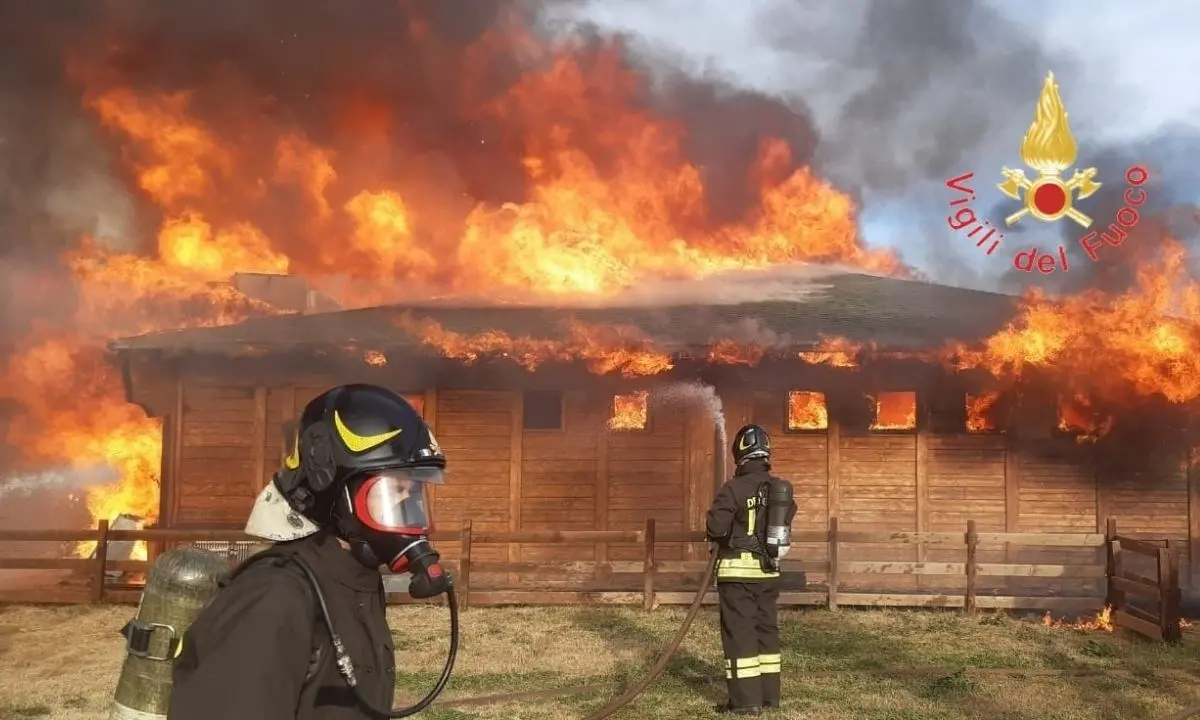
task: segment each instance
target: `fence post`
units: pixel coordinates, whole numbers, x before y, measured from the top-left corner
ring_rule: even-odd
[[[460,538],[460,554],[458,578],[456,591],[460,608],[465,610],[469,605],[469,597],[471,562],[472,544],[472,520],[468,518],[463,521]]]
[[[655,599],[655,538],[656,534],[655,519],[647,518],[644,532],[643,579],[643,609],[647,612],[653,610]],[[701,592],[707,592],[707,589],[701,589]]]
[[[966,578],[966,585],[964,601],[964,608],[968,614],[974,614],[976,610],[977,558],[978,535],[975,520],[968,520],[965,538],[966,546],[966,562],[965,566]]]
[[[103,602],[108,544],[109,520],[101,519],[98,524],[98,539],[94,554],[93,575],[91,593],[92,602],[97,603]]]
[[[1158,580],[1160,598],[1159,603],[1159,616],[1161,633],[1164,640],[1170,642],[1177,642],[1181,640],[1180,616],[1180,591],[1178,579],[1178,555],[1170,548],[1162,548],[1157,551]]]
[[[1118,573],[1118,564],[1119,542],[1117,538],[1117,530],[1116,519],[1109,516],[1106,520],[1105,544],[1106,560],[1106,578],[1107,582],[1105,604],[1113,611],[1120,609],[1124,594],[1115,587],[1113,579]]]
[[[833,610],[838,610],[839,559],[838,518],[830,517],[828,523],[828,555],[829,569],[827,577],[828,593],[828,609]]]

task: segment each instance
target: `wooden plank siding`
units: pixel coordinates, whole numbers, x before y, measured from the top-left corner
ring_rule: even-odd
[[[775,471],[794,485],[798,508],[794,532],[825,528],[830,517],[838,517],[841,532],[921,531],[958,534],[973,519],[979,532],[1081,533],[1102,531],[1105,516],[1115,517],[1123,535],[1171,539],[1180,550],[1184,584],[1193,584],[1189,548],[1200,528],[1200,472],[1183,457],[1113,459],[1098,456],[1095,447],[1058,436],[1022,439],[999,433],[870,432],[840,426],[834,416],[827,431],[788,432],[786,425],[786,392],[723,391],[726,438],[747,421],[763,425],[773,437]],[[610,388],[573,388],[565,393],[561,430],[525,430],[521,390],[399,388],[418,397],[449,460],[447,483],[435,492],[434,517],[440,528],[455,528],[469,517],[476,532],[518,530],[641,530],[651,517],[660,532],[702,528],[704,515],[728,449],[714,447],[711,415],[701,407],[664,405],[652,397],[647,429],[616,432],[607,429]],[[165,432],[163,514],[166,524],[184,527],[242,526],[255,495],[278,466],[287,440],[284,428],[310,400],[337,382],[296,377],[290,386],[238,385],[238,378],[183,375]],[[477,545],[472,549],[477,563],[640,560],[640,545]],[[933,546],[887,547],[843,544],[841,561],[965,562],[964,551]],[[980,545],[978,562],[1069,564],[1099,562],[1096,551],[1067,548],[1041,549]],[[1048,588],[1046,578],[980,578],[979,593],[1003,588]],[[658,560],[698,559],[704,548],[662,543],[656,549]],[[962,589],[961,577],[921,578],[920,589]],[[882,582],[878,576],[841,574],[846,589],[863,589]],[[793,557],[826,561],[826,545],[798,545]],[[916,576],[891,575],[885,578],[889,590],[917,589]],[[459,553],[455,542],[439,548],[451,562]],[[502,576],[471,578],[481,584],[506,581]],[[1086,580],[1063,580],[1078,594]],[[821,584],[827,578],[813,573],[808,581]]]
[[[512,393],[501,391],[456,390],[443,389],[438,392],[436,436],[448,458],[446,483],[437,490],[433,515],[438,526],[458,528],[466,518],[470,518],[476,531],[506,531],[510,529],[511,440],[513,423],[520,423],[520,417],[513,418]],[[474,543],[471,556],[475,562],[506,562],[509,558],[509,548],[504,545]],[[458,559],[458,542],[439,543],[439,550],[447,559]],[[472,580],[484,584],[502,582],[504,578],[478,574]]]
[[[596,516],[598,491],[604,487],[596,480],[599,469],[597,447],[603,436],[599,431],[605,422],[601,406],[589,406],[587,395],[580,393],[566,393],[563,402],[563,426],[561,430],[524,430],[522,434],[522,466],[520,530],[591,530],[606,529]],[[596,560],[596,548],[558,544],[527,544],[520,548],[521,562],[588,560]]]
[[[1007,436],[996,433],[983,434],[933,435],[928,436],[928,532],[963,533],[969,520],[975,520],[977,532],[1004,532],[1006,527],[1006,478]],[[925,550],[925,561],[966,563],[966,549],[931,546]],[[954,576],[931,576],[923,579],[922,587],[958,591],[965,588],[965,579]],[[983,563],[1002,563],[1006,561],[1005,547],[981,544],[976,551],[976,561]],[[1004,578],[977,577],[977,587],[980,592],[994,592],[1004,585]]]
[[[642,530],[648,518],[655,518],[658,532],[682,530],[687,512],[685,480],[686,474],[686,437],[689,427],[688,412],[659,404],[652,398],[648,411],[647,427],[643,430],[615,431],[607,433],[607,530]],[[642,547],[635,544],[613,544],[607,548],[608,560],[636,560],[642,558]],[[683,545],[676,543],[662,543],[656,546],[656,558],[660,560],[679,560],[683,558]]]
[[[180,461],[176,481],[175,505],[172,517],[175,526],[226,526],[244,524],[253,500],[250,481],[256,470],[256,459],[261,439],[256,433],[256,390],[252,387],[234,387],[185,381],[183,388]]]

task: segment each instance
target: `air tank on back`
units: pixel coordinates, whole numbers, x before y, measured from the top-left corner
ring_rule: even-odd
[[[202,549],[186,547],[164,552],[150,569],[135,618],[120,631],[127,640],[127,653],[117,685],[109,720],[153,720],[166,717],[171,690],[173,662],[182,650],[184,633],[216,592],[219,580],[229,571],[223,556]]]
[[[774,478],[769,485],[767,495],[767,521],[766,534],[767,554],[778,569],[779,562],[789,553],[791,541],[791,529],[788,523],[788,515],[793,504],[793,489],[790,483],[785,480]]]

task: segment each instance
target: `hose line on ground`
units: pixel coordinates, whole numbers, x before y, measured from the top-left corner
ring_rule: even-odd
[[[711,552],[709,563],[696,594],[676,634],[644,677],[600,709],[582,720],[606,720],[644,692],[662,673],[670,660],[676,653],[690,629],[702,606],[704,598],[712,586],[718,558],[716,545]],[[498,702],[509,702],[546,697],[547,690],[526,693],[508,694],[501,696],[466,698],[449,701],[446,705],[480,705]]]
[[[588,716],[583,720],[605,720],[643,693],[661,674],[670,660],[678,650],[700,610],[705,596],[711,587],[718,560],[717,547],[714,545],[711,551],[709,564],[691,605],[680,627],[672,641],[664,650],[644,678],[596,712]]]

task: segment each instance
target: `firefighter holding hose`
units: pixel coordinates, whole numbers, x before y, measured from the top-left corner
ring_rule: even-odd
[[[408,716],[427,706],[448,679],[457,645],[457,614],[450,580],[427,538],[431,529],[428,488],[443,481],[444,455],[423,419],[400,395],[373,385],[346,385],[329,390],[307,405],[300,419],[295,447],[255,503],[245,532],[277,543],[237,568],[185,634],[173,670],[174,685],[167,717],[171,720],[339,720]],[[385,613],[385,598],[380,565],[411,574],[410,594],[421,599],[449,592],[454,643],[440,684],[420,706],[392,712],[397,657]]]
[[[777,606],[779,594],[780,563],[790,548],[790,528],[797,509],[790,483],[770,474],[771,442],[762,426],[746,425],[733,437],[732,452],[736,467],[734,474],[717,492],[707,516],[706,530],[709,540],[718,543],[717,577],[722,641],[729,700],[716,708],[718,712],[755,716],[765,709],[778,709],[781,701],[781,664]]]

